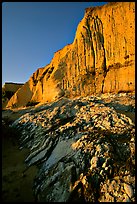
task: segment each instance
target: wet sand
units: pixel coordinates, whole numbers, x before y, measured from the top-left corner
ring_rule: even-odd
[[[32,189],[33,183],[33,181],[37,172],[37,168],[35,166],[31,167],[23,174],[24,169],[25,171],[26,165],[24,161],[28,154],[29,150],[27,149],[19,150],[19,146],[17,137],[14,137],[14,135],[12,131],[8,130],[8,128],[4,131],[5,126],[2,130],[3,131],[2,138],[2,201],[5,202],[33,202],[35,201]]]

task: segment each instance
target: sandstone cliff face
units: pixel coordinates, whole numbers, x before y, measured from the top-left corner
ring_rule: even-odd
[[[30,78],[30,79],[21,89],[17,91],[8,103],[7,107],[16,107],[25,106],[29,101],[44,102],[53,101],[63,96],[73,98],[77,96],[85,96],[96,93],[115,92],[135,91],[135,79],[134,75],[135,71],[135,2],[118,2],[116,3],[109,3],[106,5],[99,7],[93,7],[86,9],[84,17],[78,26],[76,33],[75,38],[73,43],[56,52],[49,65],[43,68],[38,69]]]

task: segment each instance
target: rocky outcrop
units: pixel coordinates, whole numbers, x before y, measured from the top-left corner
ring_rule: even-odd
[[[126,202],[135,201],[135,126],[131,119],[122,114],[117,113],[108,100],[116,98],[112,95],[108,95],[108,99],[105,94],[104,96],[95,96],[82,97],[75,99],[71,99],[63,98],[55,102],[50,103],[33,108],[14,122],[12,126],[21,132],[20,143],[21,148],[26,147],[30,149],[30,152],[26,160],[28,167],[32,165],[38,165],[39,171],[34,183],[34,191],[37,202],[67,202],[71,201],[102,202]],[[124,94],[116,96],[118,97],[120,102],[120,96],[124,97]],[[131,103],[134,96],[130,96]],[[135,104],[131,107],[134,109]]]
[[[3,85],[2,90],[3,91],[8,92],[9,91],[14,93],[25,84],[21,83],[17,83],[7,82]]]
[[[7,82],[3,85],[2,90],[2,108],[5,108],[7,104],[10,99],[18,89],[22,87],[24,85],[21,83],[17,83]]]
[[[73,43],[56,52],[49,65],[43,68],[38,69],[30,78],[30,80],[19,90],[16,93],[8,103],[7,107],[12,107],[13,105],[17,107],[26,105],[29,101],[42,102],[42,103],[56,100],[62,96],[73,98],[77,96],[86,96],[94,93],[119,92],[131,92],[135,90],[135,2],[115,2],[98,7],[92,7],[86,9],[84,17],[79,24],[76,33],[75,38]]]

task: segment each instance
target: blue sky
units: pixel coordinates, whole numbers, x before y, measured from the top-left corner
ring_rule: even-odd
[[[74,39],[77,26],[82,18],[84,17],[84,9],[93,6],[98,6],[106,4],[108,2],[6,2],[2,4],[2,85],[6,82],[11,82],[24,83],[29,80],[30,77],[38,68],[43,67],[50,63],[51,59],[53,58],[54,52],[62,48],[66,45],[72,43]]]

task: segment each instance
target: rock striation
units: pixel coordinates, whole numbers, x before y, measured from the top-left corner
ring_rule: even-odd
[[[21,133],[20,139],[20,149],[26,147],[30,149],[30,153],[25,160],[28,166],[36,165],[40,168],[34,182],[34,192],[37,202],[73,202],[77,201],[94,202],[135,202],[135,125],[131,119],[123,114],[117,113],[110,103],[107,100],[106,94],[102,96],[90,96],[73,99],[62,98],[54,102],[47,103],[31,109],[29,112],[23,115],[12,124],[15,129]],[[114,97],[109,95],[108,99],[112,98],[112,102]],[[134,96],[130,96],[132,100]]]
[[[95,93],[120,92],[131,92],[135,90],[135,2],[115,2],[98,7],[92,7],[86,9],[84,17],[78,25],[75,37],[73,43],[54,53],[54,56],[50,63],[46,66],[38,69],[22,87],[22,88],[17,91],[8,103],[6,107],[19,107],[24,106],[29,102],[41,102],[41,103],[53,101],[63,96],[70,98],[74,98],[78,96],[87,96]]]

